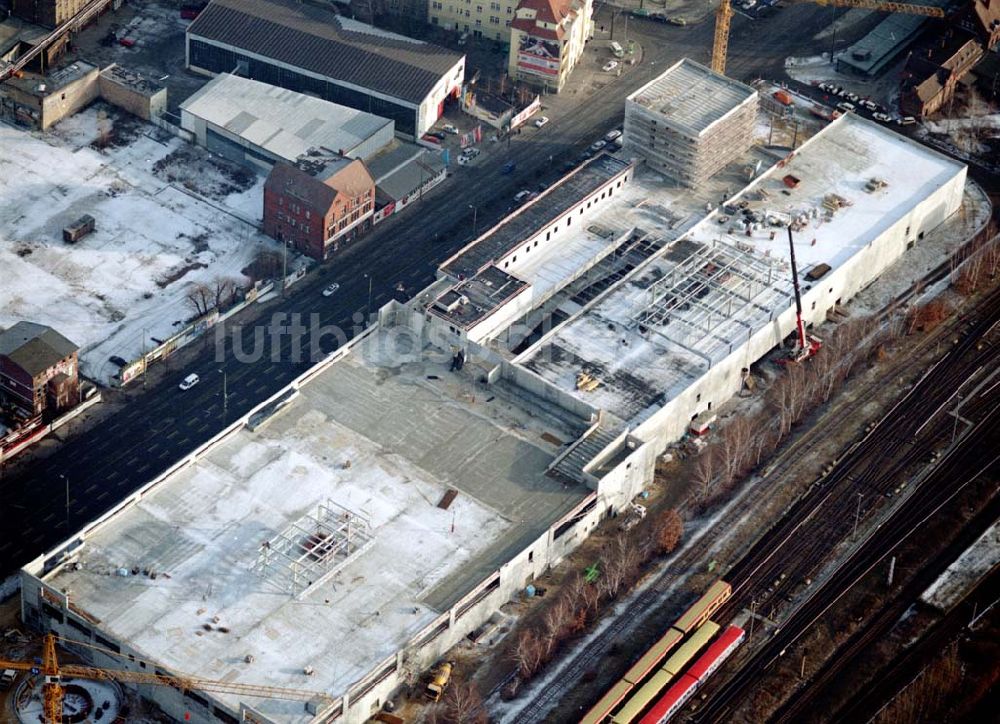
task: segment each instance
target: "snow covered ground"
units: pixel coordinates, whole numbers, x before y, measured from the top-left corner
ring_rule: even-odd
[[[0,295],[0,328],[25,320],[51,325],[81,347],[81,369],[89,376],[105,383],[115,368],[107,359],[112,355],[134,359],[153,338],[168,338],[192,313],[184,298],[191,285],[225,278],[248,282],[243,271],[261,250],[281,249],[256,229],[262,212],[262,178],[209,160],[207,152],[97,104],[42,135],[0,123]],[[62,242],[62,229],[85,213],[96,218],[96,230],[73,245]],[[113,142],[102,151],[91,143],[110,128]]]

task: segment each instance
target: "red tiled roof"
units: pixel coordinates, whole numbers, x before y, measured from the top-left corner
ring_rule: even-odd
[[[515,17],[518,10],[523,8],[535,10],[537,16],[533,19],[517,18],[512,22],[512,27],[537,37],[558,40],[562,40],[564,33],[563,21],[576,12],[573,7],[575,0],[520,0],[515,11]],[[549,23],[556,25],[557,29],[538,27],[537,22]]]

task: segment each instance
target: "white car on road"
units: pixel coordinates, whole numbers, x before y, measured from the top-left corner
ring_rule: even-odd
[[[606,72],[610,72],[614,70],[618,67],[618,62],[614,60],[609,60],[601,69]]]
[[[324,289],[322,293],[324,297],[329,297],[338,291],[340,287],[339,283],[332,283]]]
[[[548,117],[542,116],[534,121],[534,124],[537,128],[541,128],[546,125],[549,121]]]
[[[185,377],[183,381],[180,383],[179,388],[182,390],[188,390],[195,386],[201,380],[197,374],[192,373]]]

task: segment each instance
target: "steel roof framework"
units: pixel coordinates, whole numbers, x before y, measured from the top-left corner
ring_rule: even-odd
[[[735,340],[720,329],[723,325],[733,323],[739,325],[751,333],[754,327],[747,312],[748,308],[771,316],[774,307],[765,304],[762,295],[769,290],[787,296],[787,292],[777,289],[774,283],[777,269],[775,261],[753,255],[720,240],[714,240],[711,245],[704,245],[648,288],[649,303],[632,317],[632,323],[653,331],[667,340],[697,355],[711,365],[720,351],[727,353]],[[677,322],[687,330],[684,334],[671,333],[670,322]]]
[[[307,514],[290,525],[278,535],[262,544],[252,571],[280,590],[300,598],[309,590],[325,582],[368,549],[375,541],[368,516],[345,508],[328,499],[316,512]]]

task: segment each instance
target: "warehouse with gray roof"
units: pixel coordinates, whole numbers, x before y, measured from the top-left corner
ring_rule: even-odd
[[[441,116],[447,98],[457,98],[464,78],[465,56],[444,48],[373,27],[319,8],[289,0],[213,0],[189,27],[186,34],[186,65],[192,71],[213,74],[234,72],[256,80],[314,96],[393,120],[396,132],[411,137],[421,137]]]
[[[323,148],[350,158],[368,159],[394,141],[394,125],[392,120],[275,86],[222,72],[180,105],[181,126],[193,134],[197,143],[233,161],[261,166],[266,170],[277,160],[293,161],[312,149]]]

